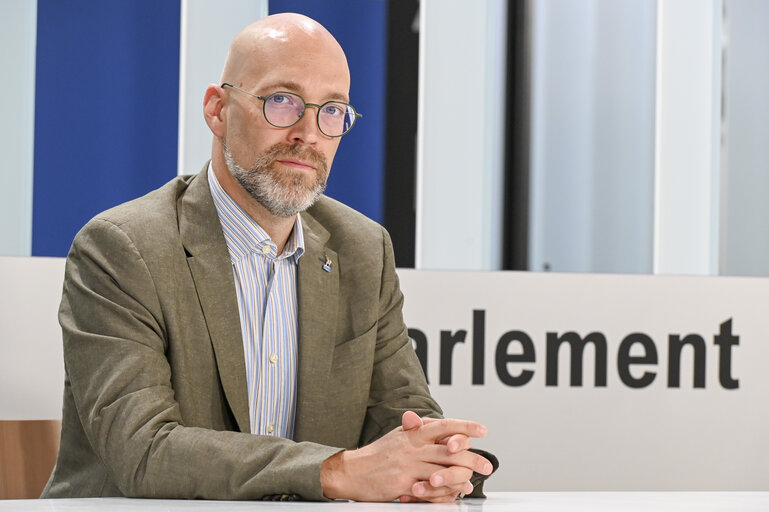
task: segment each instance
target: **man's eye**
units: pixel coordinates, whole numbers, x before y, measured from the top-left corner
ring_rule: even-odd
[[[279,104],[290,103],[290,99],[291,98],[286,95],[275,95],[271,96],[271,102]]]
[[[324,113],[328,115],[334,116],[338,116],[342,114],[343,110],[340,106],[332,104],[331,104],[324,106]]]

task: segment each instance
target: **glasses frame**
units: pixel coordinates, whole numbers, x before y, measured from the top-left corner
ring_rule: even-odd
[[[362,113],[358,113],[352,105],[343,101],[335,100],[330,100],[321,104],[310,103],[306,102],[302,96],[296,93],[285,91],[276,91],[266,96],[262,96],[254,94],[224,81],[221,85],[222,88],[227,87],[237,90],[262,101],[262,109],[265,120],[272,126],[279,128],[289,128],[299,122],[303,117],[307,107],[311,106],[316,108],[316,124],[319,130],[324,136],[332,138],[340,137],[350,132],[356,123],[357,119],[363,117]],[[290,94],[299,98],[305,106],[296,121],[288,125],[283,126],[272,123],[269,119],[266,113],[266,104],[267,100],[277,94]],[[322,108],[329,104],[341,104],[351,108],[354,114],[353,120],[348,129],[339,135],[329,135],[321,128],[319,117]]]

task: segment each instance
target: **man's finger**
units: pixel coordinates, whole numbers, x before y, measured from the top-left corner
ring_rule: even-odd
[[[466,435],[462,434],[454,434],[456,435],[449,436],[439,440],[437,444],[445,445],[450,453],[457,453],[464,450],[468,450],[471,446],[470,438]]]
[[[450,503],[456,501],[458,495],[449,495],[438,498],[428,499],[421,499],[414,496],[408,495],[404,495],[399,498],[401,503],[425,503],[429,502],[436,503]]]
[[[457,467],[464,468],[468,470],[486,475],[490,475],[493,470],[492,464],[484,457],[471,451],[466,450],[456,453],[449,453],[446,447],[437,444],[423,447],[421,458],[423,462],[444,467],[438,469],[439,471],[446,468]]]
[[[402,417],[402,426],[403,430],[411,430],[423,426],[423,420],[417,414],[412,411],[406,411]]]
[[[484,425],[471,421],[445,418],[440,420],[425,423],[419,430],[419,434],[423,439],[428,440],[433,443],[446,437],[458,434],[463,434],[471,438],[477,438],[484,437],[487,433],[487,429]]]
[[[456,500],[457,495],[467,489],[464,485],[459,488],[444,486],[436,487],[425,481],[423,481],[413,484],[411,489],[413,496],[419,500],[434,502],[444,502]]]
[[[472,486],[469,479],[473,476],[473,471],[467,468],[455,466],[437,471],[431,475],[428,481],[434,488],[443,487],[448,487],[463,493],[472,492]],[[467,489],[470,483],[470,490]]]

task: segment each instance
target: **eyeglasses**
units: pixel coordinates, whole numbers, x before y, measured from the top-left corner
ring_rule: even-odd
[[[329,137],[340,137],[351,130],[357,118],[361,118],[362,114],[356,112],[350,104],[338,101],[328,101],[320,105],[312,103],[306,103],[301,96],[291,92],[280,91],[272,93],[267,96],[261,96],[253,94],[229,83],[224,82],[221,87],[230,87],[263,101],[263,111],[265,118],[270,125],[280,128],[287,128],[297,123],[303,116],[308,105],[317,108],[317,124],[320,132]]]

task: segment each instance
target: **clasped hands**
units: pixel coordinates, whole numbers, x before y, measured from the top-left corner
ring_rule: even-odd
[[[395,429],[376,441],[359,449],[340,452],[324,461],[321,471],[321,482],[325,496],[332,499],[339,498],[360,501],[392,501],[399,498],[403,502],[423,501],[436,502],[451,502],[461,493],[471,493],[473,489],[470,479],[474,471],[488,476],[492,471],[492,464],[483,457],[470,451],[471,439],[486,436],[486,427],[476,422],[452,419],[421,418],[409,410],[402,416],[402,426]]]

